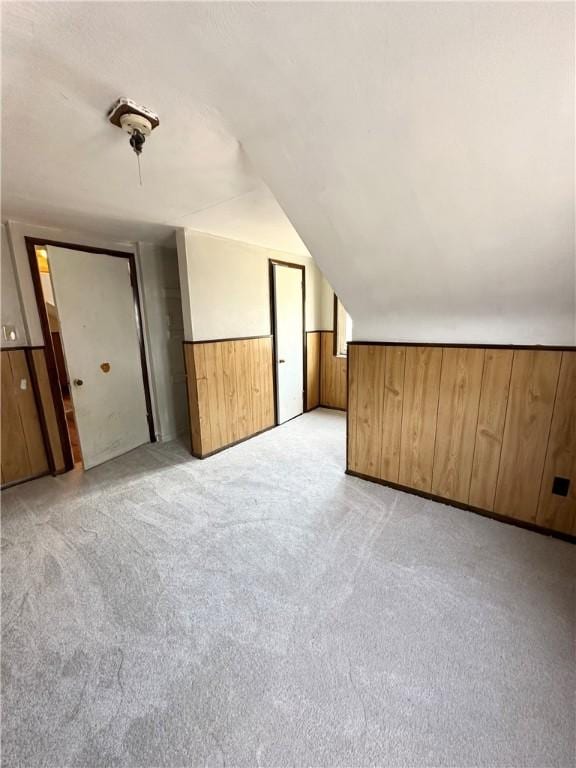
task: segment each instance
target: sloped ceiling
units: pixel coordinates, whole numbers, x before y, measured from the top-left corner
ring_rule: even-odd
[[[186,60],[186,33],[170,15],[152,3],[150,13],[139,3],[47,3],[4,3],[2,9],[3,217],[105,235],[109,239],[162,241],[173,235],[174,227],[189,227],[231,238],[305,255],[308,251],[279,205],[251,164],[215,104],[204,101],[187,77],[192,65]],[[143,186],[139,186],[137,161],[128,144],[128,136],[107,122],[106,112],[119,96],[128,96],[158,112],[162,124],[146,142],[142,158]]]
[[[194,214],[214,225],[220,203],[229,200],[223,219],[244,227],[241,199],[251,200],[263,182],[270,189],[354,317],[356,337],[401,340],[564,344],[575,342],[574,173],[574,6],[568,3],[101,3],[10,5],[4,25],[10,45],[6,46],[9,202],[26,207],[33,177],[37,202],[43,186],[59,210],[69,210],[71,196],[93,205],[97,213],[194,227]],[[166,118],[146,149],[144,194],[130,186],[135,167],[121,134],[103,130],[102,111],[120,93],[149,105]],[[33,115],[17,141],[14,122],[37,93],[36,78],[49,90],[46,122]],[[258,201],[251,206],[258,216],[269,204]],[[251,162],[245,169],[236,138]],[[230,158],[235,158],[236,175],[229,179]],[[75,118],[83,128],[79,133],[70,126]],[[30,155],[18,148],[23,136]],[[219,157],[223,172],[213,170]]]

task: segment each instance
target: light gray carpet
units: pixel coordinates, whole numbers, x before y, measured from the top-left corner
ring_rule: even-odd
[[[343,414],[316,411],[203,462],[191,458],[180,444],[148,446],[91,471],[36,481],[4,492],[2,513],[3,619],[3,766],[459,766],[572,766],[574,761],[574,546],[343,475],[346,423]]]

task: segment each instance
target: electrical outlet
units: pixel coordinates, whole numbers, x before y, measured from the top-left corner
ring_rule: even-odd
[[[20,389],[22,390],[26,390],[27,388],[27,379],[23,378],[20,381]]]
[[[569,489],[570,485],[570,479],[562,477],[556,476],[553,481],[552,493],[555,495],[564,496],[564,497],[568,496]]]
[[[16,327],[12,325],[3,325],[2,327],[3,337],[5,341],[13,342],[17,340],[17,334]]]

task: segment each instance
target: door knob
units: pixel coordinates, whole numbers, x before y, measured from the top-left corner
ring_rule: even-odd
[[[279,359],[278,363],[279,362],[280,363],[284,363],[286,362],[285,359]]]
[[[75,386],[82,386],[83,384],[83,380],[81,379],[74,379],[73,382]]]

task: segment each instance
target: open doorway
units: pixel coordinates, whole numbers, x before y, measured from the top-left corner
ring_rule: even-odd
[[[45,308],[48,320],[51,344],[55,360],[58,385],[64,407],[65,421],[74,464],[77,468],[83,466],[81,449],[71,392],[71,387],[64,354],[60,321],[54,295],[49,267],[47,250],[45,246],[37,245],[35,251]]]
[[[276,414],[276,424],[281,424],[302,414],[306,403],[306,357],[305,334],[305,269],[303,265],[270,260],[271,323],[274,339],[274,370]]]
[[[53,242],[42,242],[26,238],[32,274],[45,343],[52,393],[56,408],[67,469],[82,466],[87,469],[120,455],[146,442],[155,442],[155,437],[133,254]]]

